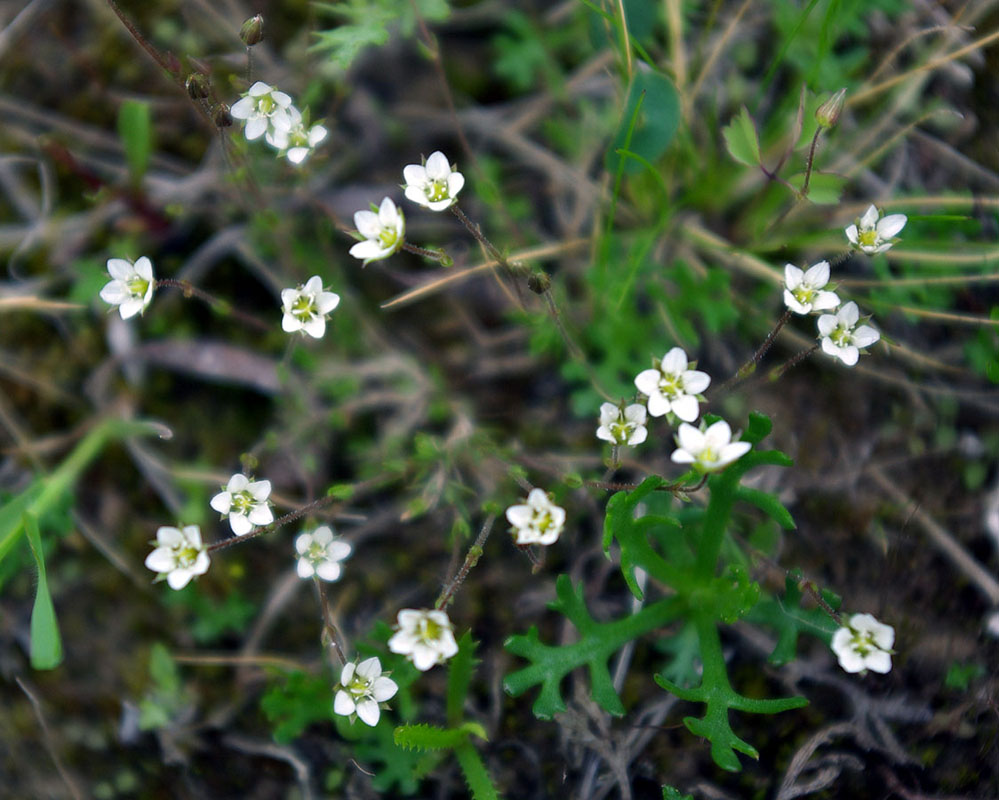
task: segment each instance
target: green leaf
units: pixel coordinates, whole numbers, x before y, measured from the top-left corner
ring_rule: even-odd
[[[119,135],[123,144],[131,182],[135,185],[141,183],[147,169],[152,149],[152,131],[149,105],[143,101],[125,100],[120,107],[117,122]]]
[[[473,800],[499,800],[500,796],[478,752],[471,743],[467,741],[455,748],[455,754],[461,768]]]
[[[506,676],[503,687],[513,696],[518,696],[534,685],[541,684],[541,692],[533,707],[536,717],[547,719],[565,710],[566,706],[560,692],[560,684],[564,677],[576,667],[586,665],[589,669],[593,698],[607,712],[619,715],[624,713],[624,708],[613,685],[607,664],[611,656],[627,642],[672,622],[680,614],[682,607],[677,597],[668,597],[619,620],[606,623],[597,623],[588,612],[582,598],[582,585],[574,589],[569,575],[559,575],[556,584],[557,598],[550,607],[566,616],[579,631],[579,641],[562,647],[541,644],[536,627],[529,628],[527,634],[512,637],[506,641],[506,649],[531,661],[530,665]]]
[[[274,739],[278,742],[284,744],[294,740],[312,723],[329,721],[332,716],[333,691],[328,678],[315,676],[296,670],[283,675],[283,683],[273,683],[261,698],[260,706],[273,728]]]
[[[443,749],[452,750],[468,740],[468,732],[459,728],[443,728],[426,724],[398,726],[394,731],[394,740],[395,744],[405,749],[432,750],[439,750]]]
[[[847,179],[843,176],[813,171],[810,178],[807,195],[807,199],[818,205],[829,205],[839,203],[841,195]],[[788,182],[800,192],[804,184],[804,173],[799,173],[788,178]]]
[[[664,785],[662,788],[662,794],[663,800],[693,800],[693,795],[681,795],[679,791],[672,786]]]
[[[743,107],[741,111],[722,132],[729,154],[736,160],[748,166],[756,166],[760,164],[761,160],[758,134],[754,122],[747,109]]]
[[[30,657],[32,668],[40,670],[53,669],[61,663],[63,656],[62,645],[53,604],[47,583],[47,577],[39,529],[37,519],[34,515],[26,512],[21,520],[38,570],[38,577],[35,600],[30,623]]]
[[[661,73],[643,69],[636,72],[632,80],[616,135],[608,151],[605,162],[607,170],[615,174],[619,169],[626,174],[634,174],[645,168],[645,163],[655,162],[667,149],[675,135],[681,116],[679,97],[671,81]],[[640,159],[625,158],[618,151],[626,150]]]

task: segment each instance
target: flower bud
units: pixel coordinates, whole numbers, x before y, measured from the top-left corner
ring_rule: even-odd
[[[830,128],[835,125],[839,118],[843,109],[845,102],[846,89],[844,88],[835,93],[816,110],[815,117],[818,123],[821,127]]]
[[[244,44],[248,47],[254,46],[263,40],[263,20],[262,15],[258,14],[245,21],[241,27],[239,35]]]
[[[214,124],[219,128],[225,128],[231,126],[234,122],[229,110],[229,107],[224,104],[219,104],[213,109],[212,116]]]
[[[196,72],[190,74],[185,82],[185,86],[190,97],[195,100],[207,98],[210,93],[210,83],[207,77],[201,73]]]
[[[539,295],[543,294],[549,290],[551,285],[551,278],[544,272],[539,270],[532,273],[528,278],[527,283],[531,291]]]

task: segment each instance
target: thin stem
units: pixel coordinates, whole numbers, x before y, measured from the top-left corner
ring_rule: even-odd
[[[483,552],[484,546],[490,534],[496,519],[496,515],[489,515],[483,525],[475,541],[469,549],[464,562],[454,577],[442,592],[435,603],[434,610],[443,610],[449,603],[455,593],[465,580],[469,572],[477,563]]]
[[[792,312],[788,307],[779,319],[774,327],[750,359],[737,370],[735,374],[723,383],[713,394],[723,395],[735,385],[754,373],[759,363],[772,346],[778,334],[791,318]]]
[[[837,612],[824,600],[813,581],[805,579],[799,583],[799,587],[804,589],[815,601],[838,625],[842,626],[842,620],[841,615]]]
[[[167,72],[180,87],[184,89],[184,82],[179,73],[175,71],[169,63],[159,52],[156,48],[152,46],[125,15],[114,0],[106,0],[109,6],[136,41],[159,66]]]
[[[213,543],[205,549],[210,553],[227,548],[236,544],[261,536],[335,502],[337,497],[327,496],[314,501],[277,519],[268,525],[257,528],[249,533]]]
[[[460,208],[456,203],[449,207],[452,212],[462,223],[469,232],[485,249],[489,255],[493,259],[502,266],[514,273],[518,272],[482,232],[480,227],[471,221]]]
[[[796,366],[817,350],[819,349],[820,345],[815,343],[812,347],[798,353],[782,365],[776,368],[769,373],[768,378],[772,383],[784,375],[787,371]]]
[[[823,129],[821,124],[816,130],[811,142],[807,159],[805,175],[800,195],[803,197],[807,196],[814,160],[817,145]]]
[[[318,576],[314,576],[314,581],[319,595],[319,599],[324,627],[324,634],[329,637],[330,643],[339,660],[341,665],[346,664],[346,659],[339,638],[339,632],[334,622],[330,611],[327,597],[325,584]]]
[[[430,249],[417,246],[405,242],[401,245],[401,249],[414,254],[440,262],[442,264],[453,263],[453,259],[442,249]]]
[[[179,288],[187,298],[193,297],[204,303],[223,316],[231,316],[252,327],[266,331],[272,330],[274,326],[256,316],[232,307],[229,303],[195,286],[186,280],[170,279],[155,279],[155,288]]]

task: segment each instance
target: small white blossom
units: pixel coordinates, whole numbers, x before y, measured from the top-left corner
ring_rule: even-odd
[[[881,217],[883,213],[872,204],[863,215],[845,229],[846,236],[854,247],[868,254],[873,254],[883,252],[889,249],[895,242],[894,237],[900,232],[907,222],[907,217],[902,214],[895,214]]]
[[[891,658],[895,635],[894,629],[888,625],[878,622],[874,616],[865,613],[852,615],[845,626],[838,629],[832,637],[831,648],[836,655],[842,668],[849,673],[856,673],[868,670],[883,674],[891,671]]]
[[[506,511],[506,516],[512,527],[511,531],[515,536],[515,542],[518,546],[531,544],[550,545],[557,541],[564,527],[566,516],[565,509],[553,503],[546,492],[538,487],[531,490],[524,504],[510,506]]]
[[[322,338],[326,328],[326,316],[336,308],[340,301],[339,295],[324,290],[322,279],[318,276],[313,276],[304,284],[295,289],[290,288],[282,290],[281,295],[283,312],[282,325],[283,330],[290,333],[301,331],[315,338]]]
[[[286,129],[274,127],[268,128],[265,134],[266,141],[293,164],[301,164],[326,137],[328,133],[327,129],[321,124],[307,125],[301,112],[293,106],[287,108],[290,128]]]
[[[112,258],[107,261],[107,269],[112,280],[104,286],[100,292],[101,299],[110,304],[118,306],[121,319],[127,319],[142,313],[152,300],[155,284],[151,262],[148,257],[142,256],[133,263],[125,259]]]
[[[230,478],[224,490],[213,497],[210,502],[211,507],[223,515],[228,515],[229,523],[233,533],[238,536],[248,534],[255,526],[266,525],[272,522],[274,518],[268,499],[271,489],[270,480],[252,481],[240,472]]]
[[[161,527],[157,530],[156,548],[145,558],[145,566],[158,574],[156,580],[166,580],[172,589],[179,590],[186,586],[194,576],[205,574],[210,566],[210,558],[202,541],[199,525],[190,525],[181,528],[167,526]]]
[[[289,111],[291,104],[290,96],[258,80],[250,88],[230,109],[231,117],[245,121],[244,133],[248,140],[254,140],[269,131],[290,131],[292,120]]]
[[[378,658],[373,657],[359,663],[351,662],[344,665],[341,674],[339,688],[335,695],[333,709],[336,714],[346,716],[356,715],[366,724],[373,727],[378,723],[380,716],[380,704],[392,698],[398,691],[398,685],[384,674]]]
[[[341,572],[341,566],[339,562],[347,558],[351,552],[351,545],[334,536],[332,529],[328,526],[321,526],[311,533],[303,533],[295,540],[295,549],[298,555],[297,572],[301,578],[306,579],[316,575],[326,581],[337,581]]]
[[[362,267],[371,261],[387,258],[396,252],[404,244],[405,222],[403,213],[390,198],[385,197],[377,209],[357,211],[354,216],[355,228],[364,239],[351,247],[349,254],[363,261]]]
[[[648,396],[648,413],[655,418],[672,413],[681,420],[692,423],[699,414],[698,395],[708,388],[711,378],[703,371],[688,369],[688,357],[680,347],[673,347],[663,358],[656,368],[648,369],[639,373],[634,382],[639,391]]]
[[[835,314],[826,314],[819,317],[817,324],[823,350],[826,354],[838,358],[847,366],[853,366],[858,362],[860,349],[873,344],[881,338],[879,332],[866,324],[859,325],[859,311],[856,303],[852,301],[843,305]]]
[[[425,671],[437,664],[442,663],[456,654],[458,650],[451,623],[446,613],[438,610],[403,609],[398,613],[397,624],[398,631],[388,640],[388,647],[392,652],[405,655],[419,671]]]
[[[453,167],[442,152],[436,150],[426,161],[425,165],[408,164],[404,169],[404,178],[406,182],[404,189],[406,198],[433,211],[445,210],[457,201],[457,195],[464,184],[464,176]]]
[[[832,309],[839,305],[840,300],[836,292],[824,290],[830,278],[830,264],[826,261],[820,261],[805,271],[791,264],[785,265],[785,286],[783,295],[785,304],[793,312],[804,315],[814,311]]]
[[[617,405],[608,402],[602,404],[600,408],[600,424],[596,433],[598,438],[615,444],[633,446],[643,443],[647,437],[647,415],[646,408],[639,404],[632,404],[622,409]]]
[[[732,442],[732,430],[726,421],[718,420],[704,431],[684,422],[680,424],[677,434],[678,449],[672,453],[671,458],[675,463],[691,464],[702,473],[708,473],[720,471],[746,454],[752,447],[751,443],[742,441]]]

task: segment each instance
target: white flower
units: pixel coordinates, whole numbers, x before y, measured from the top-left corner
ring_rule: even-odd
[[[283,311],[282,328],[287,332],[303,331],[314,338],[320,338],[324,335],[326,327],[326,316],[338,306],[340,299],[339,295],[324,290],[322,279],[318,276],[313,276],[304,284],[295,289],[290,288],[282,290],[281,295]]]
[[[825,314],[819,317],[817,324],[823,351],[829,355],[838,358],[849,367],[855,365],[859,358],[859,349],[873,344],[881,338],[879,332],[866,324],[858,325],[859,311],[856,303],[852,301],[843,305],[835,314]]]
[[[366,239],[350,247],[350,255],[363,260],[362,266],[372,261],[387,258],[396,252],[404,243],[405,227],[404,215],[389,197],[385,197],[377,209],[357,211],[354,216],[355,226],[359,234]]]
[[[506,517],[512,526],[511,531],[515,536],[515,544],[520,545],[536,544],[550,545],[557,541],[564,527],[566,516],[565,509],[553,503],[546,492],[539,488],[534,488],[529,494],[524,504],[510,506],[506,511]]]
[[[398,687],[396,683],[384,675],[378,657],[373,657],[359,663],[351,662],[344,665],[341,674],[339,688],[335,695],[333,709],[336,714],[346,716],[356,714],[363,722],[372,727],[378,724],[380,713],[380,703],[387,701],[397,693]]]
[[[275,148],[293,164],[300,164],[311,154],[315,147],[325,139],[328,133],[327,129],[321,124],[307,126],[300,111],[291,105],[287,110],[290,123],[288,129],[269,127],[265,133],[265,138],[268,144]]]
[[[457,653],[458,647],[454,637],[451,623],[445,612],[437,610],[426,610],[404,609],[398,613],[397,623],[398,631],[388,640],[388,647],[392,652],[406,655],[418,670],[426,671],[436,664],[443,662]]]
[[[291,104],[290,96],[258,80],[250,88],[230,109],[231,116],[245,121],[244,133],[248,140],[255,140],[270,130],[290,131],[292,121],[289,111]]]
[[[309,578],[315,575],[326,581],[335,581],[340,577],[341,569],[339,562],[347,558],[351,552],[351,545],[335,537],[330,526],[321,526],[311,533],[303,533],[295,540],[295,549],[298,554],[297,573],[303,579]]]
[[[678,347],[673,347],[663,358],[656,368],[644,370],[636,377],[634,382],[639,391],[648,396],[648,413],[654,417],[660,417],[671,412],[683,421],[692,422],[697,418],[699,412],[697,396],[707,388],[712,380],[705,372],[688,369],[688,360],[684,351]]]
[[[907,216],[900,214],[895,214],[882,217],[882,212],[872,204],[863,215],[845,229],[846,236],[854,247],[870,255],[888,250],[894,243],[894,237],[900,232],[907,222]]]
[[[636,403],[623,408],[608,402],[602,404],[600,408],[600,425],[597,430],[596,434],[599,439],[607,441],[617,445],[625,445],[634,446],[646,441],[647,435],[646,423],[647,419],[646,407]]]
[[[832,637],[831,648],[836,655],[842,668],[849,673],[856,673],[868,670],[884,674],[891,670],[891,658],[895,635],[894,629],[888,625],[878,622],[874,616],[865,613],[852,615],[845,626],[838,629]]]
[[[158,574],[156,580],[166,580],[172,589],[178,590],[186,586],[193,577],[207,572],[211,560],[202,541],[199,525],[190,525],[183,528],[165,526],[158,529],[155,549],[145,558],[145,566]]]
[[[404,189],[406,198],[433,211],[445,210],[456,202],[458,194],[464,184],[464,176],[452,166],[442,152],[436,150],[426,161],[425,165],[408,164],[404,169],[404,178],[406,182]]]
[[[677,433],[678,449],[672,453],[671,458],[675,463],[692,464],[702,473],[707,473],[719,471],[740,458],[748,452],[752,446],[749,442],[737,441],[731,442],[732,432],[727,422],[720,420],[703,430],[686,423],[681,423]]]
[[[121,318],[126,319],[142,313],[152,300],[155,284],[151,262],[148,257],[142,256],[133,263],[125,259],[112,258],[107,261],[107,269],[112,279],[100,292],[101,299],[110,304],[118,306]]]
[[[807,314],[813,311],[832,309],[839,305],[840,300],[834,291],[824,291],[830,276],[830,264],[826,261],[820,261],[805,271],[791,264],[785,265],[785,278],[784,301],[788,308],[798,314]]]
[[[230,525],[233,533],[238,536],[248,534],[255,526],[266,525],[272,522],[274,518],[268,499],[271,489],[270,480],[251,481],[240,472],[230,478],[224,490],[213,497],[210,502],[211,507],[223,515],[228,515]]]

